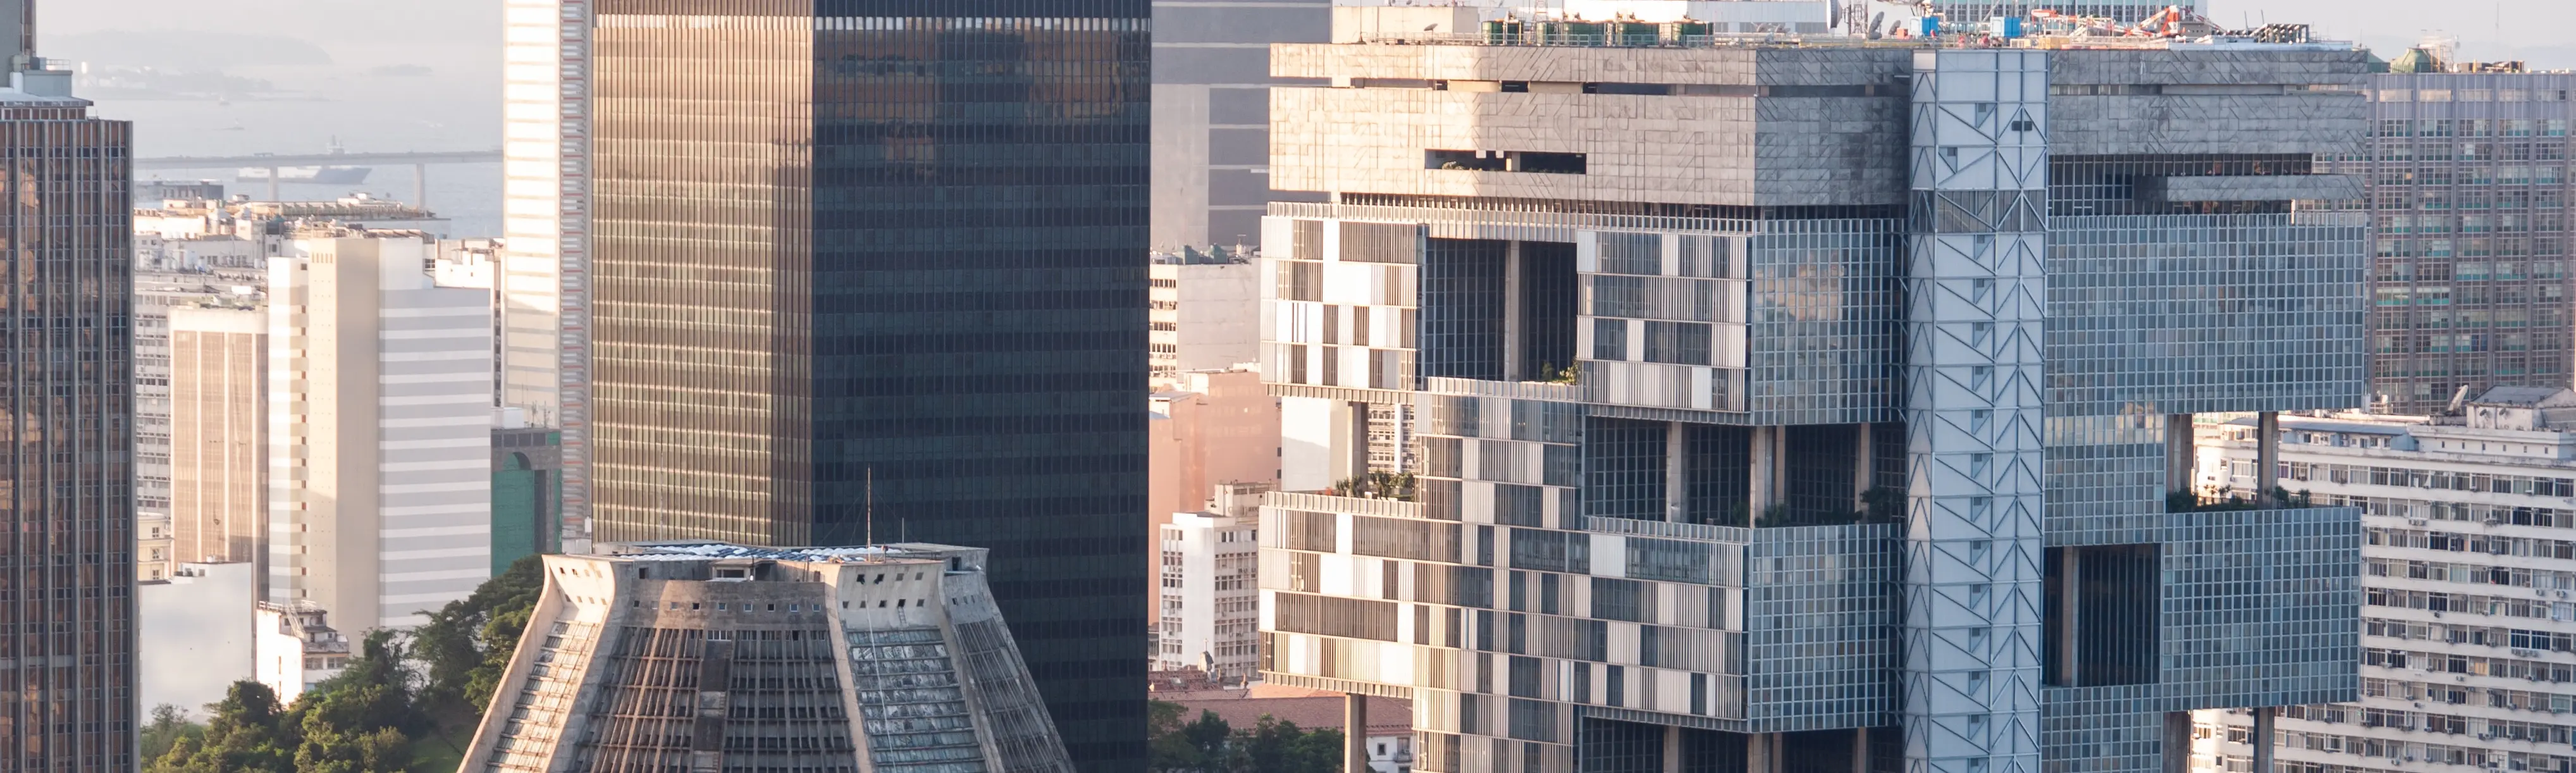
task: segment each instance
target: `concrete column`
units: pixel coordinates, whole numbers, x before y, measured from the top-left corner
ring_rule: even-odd
[[[1780,773],[1782,768],[1781,749],[1782,737],[1779,733],[1751,734],[1747,739],[1747,773]]]
[[[2054,683],[2059,686],[2077,686],[2080,672],[2078,634],[2080,629],[2081,589],[2081,552],[2079,548],[2068,547],[2057,550],[2060,580],[2058,619],[2058,672],[2052,675]]]
[[[1358,693],[1345,693],[1345,722],[1346,773],[1370,773],[1367,739],[1368,718],[1366,696]]]
[[[1532,364],[1523,362],[1523,321],[1525,313],[1522,304],[1522,243],[1516,240],[1508,243],[1504,266],[1503,331],[1503,343],[1504,381],[1524,380],[1528,377],[1524,370]],[[1560,368],[1570,363],[1555,363]]]
[[[1750,444],[1750,476],[1749,497],[1750,517],[1758,520],[1764,510],[1781,497],[1776,485],[1778,479],[1780,427],[1758,426],[1752,428]]]
[[[1689,510],[1688,474],[1689,468],[1689,455],[1687,439],[1687,424],[1679,422],[1668,423],[1665,466],[1666,506],[1665,521],[1673,523],[1687,522]]]
[[[2259,707],[2253,709],[2254,725],[2250,740],[2253,750],[2253,759],[2250,773],[2275,773],[2274,747],[2275,737],[2275,721],[2279,707]]]
[[[2192,773],[2192,724],[2190,712],[2166,712],[2162,747],[2161,773]]]
[[[2263,412],[2258,414],[2254,484],[2256,491],[2255,501],[2264,505],[2277,506],[2283,503],[2274,501],[2273,490],[2277,484],[2279,444],[2280,434],[2277,412]]]
[[[1855,454],[1854,509],[1865,511],[1867,506],[1866,494],[1872,487],[1875,478],[1874,429],[1873,424],[1864,423],[1855,425],[1856,450]]]
[[[2165,417],[2167,451],[2166,484],[2168,493],[2190,493],[2196,466],[2196,441],[2192,414],[2170,414]]]
[[[1869,758],[1870,728],[1856,728],[1853,735],[1852,762],[1851,773],[1870,773]],[[1863,425],[1865,437],[1867,425]]]
[[[1683,731],[1681,727],[1666,725],[1664,731],[1661,773],[1682,773],[1683,768],[1681,735]]]
[[[413,206],[426,210],[428,206],[426,190],[426,174],[427,164],[415,164],[415,194],[413,202]]]

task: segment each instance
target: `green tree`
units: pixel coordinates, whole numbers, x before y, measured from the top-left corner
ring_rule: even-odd
[[[405,649],[394,632],[381,629],[369,632],[361,641],[360,651],[339,674],[317,686],[290,710],[301,739],[294,754],[297,769],[306,773],[387,773],[406,769],[411,759],[409,732],[423,728],[428,722],[413,706],[413,673],[405,664]]]
[[[292,725],[281,726],[286,713],[273,692],[261,683],[244,680],[229,686],[225,700],[209,705],[212,715],[201,734],[179,736],[168,750],[148,764],[147,773],[291,773],[294,769]]]
[[[147,763],[158,759],[184,739],[202,739],[206,727],[188,719],[184,710],[175,705],[162,704],[153,708],[150,722],[140,730],[140,757]]]
[[[412,631],[408,646],[409,655],[423,667],[414,703],[423,721],[412,728],[419,748],[424,768],[435,767],[430,761],[459,757],[505,671],[546,582],[541,557],[530,555],[517,560],[507,570],[478,587],[473,594],[429,614],[426,622]]]
[[[1339,773],[1341,760],[1343,732],[1329,728],[1306,733],[1293,723],[1263,716],[1255,727],[1238,738],[1243,773]]]

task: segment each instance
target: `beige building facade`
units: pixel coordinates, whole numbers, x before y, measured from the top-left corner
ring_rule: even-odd
[[[1198,511],[1207,507],[1214,486],[1231,483],[1263,483],[1277,480],[1280,444],[1278,401],[1263,388],[1260,374],[1249,370],[1181,372],[1175,391],[1154,394],[1149,457],[1151,461],[1149,511],[1159,524],[1167,523],[1173,513]]]
[[[318,605],[350,630],[416,625],[424,612],[468,596],[489,574],[489,437],[493,338],[489,289],[439,286],[430,274],[436,243],[420,232],[322,229],[299,232],[269,270],[269,601]]]
[[[268,319],[264,310],[253,308],[175,307],[169,313],[171,371],[171,534],[173,555],[184,562],[265,562],[260,546],[266,530],[266,396]]]

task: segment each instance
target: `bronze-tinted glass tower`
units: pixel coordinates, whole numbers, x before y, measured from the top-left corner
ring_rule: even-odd
[[[0,768],[55,773],[119,773],[134,770],[133,505],[131,491],[131,349],[128,323],[131,291],[130,124],[89,117],[88,102],[67,96],[70,75],[37,71],[15,73],[20,89],[0,90],[0,242],[0,420],[7,424],[0,456],[0,652]]]
[[[592,502],[598,541],[701,538],[765,545],[850,544],[873,540],[933,541],[992,550],[992,587],[1078,767],[1095,772],[1143,769],[1146,582],[1145,451],[1149,5],[1145,0],[603,0],[592,15],[591,233]]]

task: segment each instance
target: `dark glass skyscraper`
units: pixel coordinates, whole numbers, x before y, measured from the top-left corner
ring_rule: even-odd
[[[604,0],[592,18],[592,490],[598,539],[610,542],[689,537],[774,545],[853,544],[874,537],[991,548],[993,589],[1079,766],[1097,771],[1142,769],[1144,749],[1145,440],[1149,6],[1141,0]]]
[[[130,124],[90,118],[86,101],[69,97],[69,73],[16,72],[18,88],[0,89],[0,155],[10,172],[0,179],[0,340],[0,403],[7,441],[0,450],[0,624],[0,769],[70,773],[134,771],[133,507],[131,477],[131,347],[128,323],[131,293]]]

